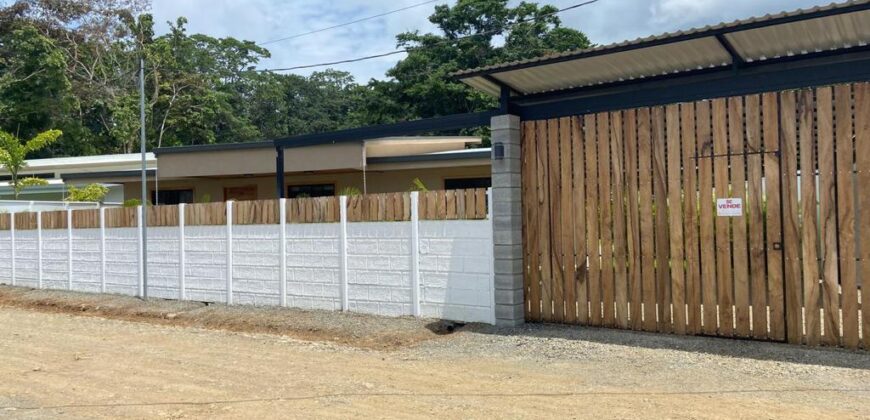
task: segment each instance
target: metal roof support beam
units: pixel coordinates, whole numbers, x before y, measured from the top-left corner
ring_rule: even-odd
[[[275,195],[279,198],[285,198],[286,193],[284,185],[285,185],[285,181],[284,174],[285,176],[284,157],[284,150],[280,148],[276,148],[276,183],[277,195]],[[282,215],[281,217],[286,217]]]
[[[715,37],[718,42],[727,52],[730,56],[732,61],[732,66],[735,70],[740,68],[744,66],[746,62],[744,58],[740,55],[731,43],[724,34],[717,34]]]
[[[274,140],[274,146],[279,150],[289,148],[351,142],[388,137],[419,134],[423,133],[481,127],[489,125],[491,117],[502,114],[500,110],[491,110],[482,112],[458,114],[387,124],[375,125],[323,133],[308,134],[289,137]]]

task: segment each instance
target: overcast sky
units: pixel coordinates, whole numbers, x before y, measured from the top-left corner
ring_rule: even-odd
[[[159,32],[166,32],[166,21],[182,16],[189,18],[189,33],[203,33],[218,37],[231,36],[241,39],[263,42],[338,24],[419,3],[424,0],[153,0],[153,11]],[[581,30],[595,43],[603,44],[750,17],[822,4],[823,0],[601,0],[593,4],[565,12],[560,15],[565,26]],[[273,57],[261,64],[262,68],[277,68],[333,61],[387,52],[395,50],[395,35],[405,31],[419,30],[425,32],[435,30],[427,19],[436,4],[452,3],[456,0],[445,0],[354,25],[274,44],[267,45]],[[351,72],[359,81],[364,82],[371,78],[383,78],[385,71],[403,56],[394,56],[332,67]],[[575,4],[582,0],[550,0],[549,4],[561,8]],[[520,0],[511,0],[510,5],[518,4]],[[307,74],[312,70],[303,70],[299,74]]]

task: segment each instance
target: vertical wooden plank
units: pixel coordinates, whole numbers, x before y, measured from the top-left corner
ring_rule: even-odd
[[[652,107],[651,127],[653,154],[653,190],[655,209],[655,242],[656,264],[656,295],[658,330],[668,332],[672,330],[671,315],[670,280],[671,276],[669,267],[670,253],[667,207],[667,176],[665,150],[666,146],[665,129],[665,112],[663,107]]]
[[[864,350],[870,350],[870,83],[865,82],[854,84],[854,99],[856,156],[859,220],[860,261],[861,296],[863,344]]]
[[[527,299],[529,303],[530,319],[537,321],[541,319],[541,284],[539,267],[540,263],[539,249],[539,217],[538,212],[539,204],[538,200],[537,153],[537,140],[534,122],[525,122],[523,137],[523,154],[528,170],[523,174],[524,178],[523,183],[525,194],[523,205],[524,210],[527,214],[528,223],[524,225],[527,235],[524,245],[529,261],[525,278],[528,278],[529,293]],[[468,189],[466,193],[468,202],[467,206],[473,208],[473,194]]]
[[[855,200],[853,177],[853,133],[851,85],[838,85],[834,88],[835,102],[835,125],[836,147],[838,231],[840,266],[840,284],[842,292],[841,308],[842,312],[842,342],[845,347],[856,348],[859,342],[858,327],[858,306],[856,277],[855,216],[854,204]]]
[[[561,216],[562,210],[561,204],[563,197],[561,191],[560,140],[559,119],[550,119],[548,123],[548,129],[549,175],[548,179],[550,203],[549,221],[550,225],[549,236],[551,255],[551,295],[553,303],[553,319],[558,322],[564,321],[565,317],[564,286],[563,279],[564,266],[563,262],[562,239],[561,233],[563,229]]]
[[[749,239],[749,248],[751,316],[752,321],[751,336],[760,339],[768,337],[767,305],[767,289],[765,263],[764,234],[764,199],[762,193],[762,165],[763,155],[761,135],[761,112],[759,95],[750,95],[745,98],[745,115],[748,175],[747,201],[745,205],[747,211]]]
[[[616,325],[622,328],[629,328],[628,310],[628,275],[626,261],[627,248],[626,237],[625,194],[625,168],[624,127],[622,111],[611,112],[611,128],[610,133],[612,149],[611,156],[613,201],[614,247],[613,255],[614,265],[614,277],[615,311]]]
[[[684,220],[682,205],[681,153],[680,120],[679,105],[673,104],[666,107],[667,171],[667,187],[670,254],[671,296],[673,308],[673,330],[678,334],[685,334],[687,330],[685,299],[685,256],[683,224]]]
[[[586,167],[584,149],[585,142],[581,117],[576,116],[572,118],[571,144],[572,148],[573,193],[574,207],[573,211],[574,219],[574,236],[576,281],[578,316],[578,322],[582,324],[588,323],[589,315],[588,309],[587,274],[586,222],[586,206],[585,201],[586,179]]]
[[[561,242],[563,274],[563,295],[565,311],[564,321],[575,324],[577,320],[577,310],[575,278],[576,277],[574,251],[574,226],[572,214],[574,206],[572,184],[571,117],[564,117],[559,120],[559,127],[561,171],[560,177],[561,215]]]
[[[446,191],[446,218],[449,220],[453,220],[457,219],[457,210],[456,193],[454,190]]]
[[[744,120],[744,106],[742,97],[733,97],[728,99],[728,125],[729,147],[731,159],[730,183],[733,197],[742,199],[744,206],[743,216],[732,218],[734,286],[735,326],[736,335],[740,337],[749,337],[750,329],[750,295],[748,241],[746,209],[745,205],[747,201],[746,192],[746,151]]]
[[[719,335],[726,336],[733,336],[733,287],[731,255],[730,226],[730,217],[715,217],[717,289],[719,322]],[[715,196],[717,199],[730,198],[728,170],[729,170],[729,152],[727,130],[727,107],[725,99],[720,98],[712,100],[713,118],[713,129],[714,159]]]
[[[717,332],[718,320],[716,276],[714,220],[713,165],[714,148],[712,136],[711,105],[709,101],[696,102],[696,121],[699,179],[699,238],[701,269],[702,305],[702,333],[713,335]]]
[[[786,91],[780,93],[780,140],[782,155],[781,165],[782,169],[783,233],[784,247],[784,283],[787,341],[798,345],[802,340],[803,334],[801,297],[802,293],[801,280],[800,241],[798,212],[797,171],[797,141],[795,97],[794,91]]]
[[[465,219],[471,220],[475,218],[475,206],[474,189],[468,189],[464,190],[466,207],[465,208]],[[534,173],[534,158],[532,157],[529,163],[529,171],[530,177],[523,180],[528,179],[533,186],[535,181],[533,176],[530,175]],[[528,153],[534,157],[534,137],[532,137],[529,147],[522,153]],[[529,127],[526,135],[531,132],[531,136],[534,136],[534,123],[529,123],[525,126]]]
[[[637,125],[637,112],[634,108],[623,112],[625,129],[626,188],[628,194],[626,206],[627,210],[627,236],[626,240],[628,271],[627,275],[628,287],[628,296],[631,328],[637,330],[642,329],[643,316],[641,310],[642,298],[640,237],[638,166]]]
[[[586,225],[586,246],[588,257],[588,266],[587,275],[590,324],[595,325],[601,325],[601,294],[600,279],[601,271],[599,231],[599,221],[600,217],[599,208],[598,157],[596,134],[596,120],[594,114],[586,114],[584,118],[584,127],[585,165],[587,172],[585,197]]]
[[[816,185],[815,177],[816,169],[816,153],[814,145],[814,134],[813,130],[814,116],[813,90],[805,89],[799,93],[797,109],[799,121],[798,128],[800,155],[800,197],[802,261],[803,275],[802,279],[803,287],[803,301],[805,321],[806,344],[814,346],[819,345],[821,333],[819,305],[820,292],[819,285],[819,261],[817,249],[817,243],[818,237]]]
[[[683,232],[685,244],[686,272],[685,280],[687,315],[687,332],[693,334],[701,333],[701,296],[698,227],[697,214],[698,210],[697,175],[697,162],[695,112],[694,103],[680,104],[682,159],[684,185],[683,208]]]
[[[547,121],[536,121],[537,162],[537,176],[538,214],[540,222],[538,240],[539,238],[540,260],[541,298],[542,304],[541,319],[545,321],[553,320],[552,282],[551,271],[552,264],[550,248],[550,230],[549,161],[548,143],[553,139],[548,138]]]
[[[475,195],[476,215],[476,219],[487,219],[487,208],[488,202],[487,200],[486,189],[480,188],[476,190]]]
[[[599,193],[601,217],[600,233],[601,241],[601,274],[600,278],[604,325],[611,326],[615,325],[614,308],[614,272],[613,249],[613,199],[611,191],[611,157],[610,118],[609,113],[600,113],[596,115],[598,150],[598,161],[600,189]]]
[[[459,219],[465,219],[466,211],[466,194],[467,190],[456,190],[456,217]],[[527,168],[524,160],[521,160],[521,177],[524,170],[527,171]]]
[[[656,303],[654,235],[652,201],[652,146],[651,141],[650,108],[642,108],[637,111],[638,139],[638,155],[639,177],[640,235],[642,292],[643,312],[643,329],[647,331],[655,331],[657,326],[656,319]]]
[[[524,284],[525,316],[527,320],[537,320],[540,315],[539,286],[537,282],[537,261],[533,254],[537,252],[536,245],[536,233],[532,225],[536,223],[534,210],[536,209],[534,161],[535,157],[534,122],[522,122],[521,151],[521,160],[523,224],[523,241],[524,273],[523,280]],[[466,209],[466,218],[469,204],[473,209],[473,195],[469,194],[470,189],[464,192],[467,204]]]
[[[762,123],[764,152],[764,192],[766,200],[766,243],[768,287],[769,329],[769,336],[775,340],[785,340],[784,296],[783,283],[783,254],[781,248],[774,247],[774,243],[782,243],[782,233],[780,179],[780,171],[779,116],[778,93],[763,93],[762,98]]]

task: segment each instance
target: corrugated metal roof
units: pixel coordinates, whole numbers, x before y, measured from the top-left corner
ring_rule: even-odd
[[[854,0],[810,9],[785,12],[683,31],[669,33],[583,50],[567,52],[459,72],[454,75],[471,87],[498,96],[501,82],[522,94],[538,93],[682,72],[693,70],[731,65],[734,61],[722,40],[729,44],[742,61],[751,62],[867,45],[870,40],[870,0]]]

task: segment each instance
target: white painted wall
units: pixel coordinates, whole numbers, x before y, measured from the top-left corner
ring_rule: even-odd
[[[417,247],[412,246],[412,222],[367,222],[346,224],[347,271],[341,264],[341,223],[305,224],[286,224],[286,306],[308,309],[343,310],[389,316],[413,315],[414,309],[412,250],[419,249],[419,304],[421,316],[472,322],[494,323],[492,251],[492,228],[490,220],[420,221]],[[105,228],[105,250],[101,249],[100,229],[73,229],[72,271],[73,291],[100,292],[105,254],[106,293],[133,295],[138,293],[139,249],[138,228]],[[232,303],[273,306],[280,304],[281,235],[279,225],[237,225],[232,227]],[[226,303],[227,277],[227,231],[225,226],[185,226],[184,231],[185,291],[188,300]],[[177,299],[181,296],[180,227],[150,227],[148,231],[148,293],[150,297]],[[67,289],[69,272],[68,229],[42,231],[42,261],[43,288]],[[37,230],[15,231],[15,284],[38,288]],[[12,251],[11,231],[0,231],[0,283],[11,284]],[[342,308],[343,281],[347,282],[347,308]]]

